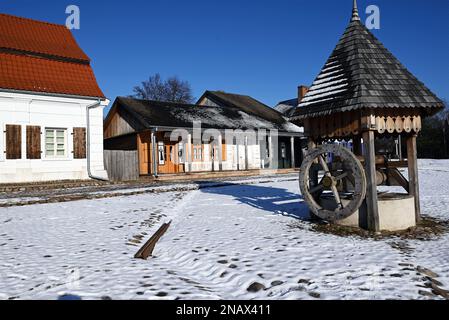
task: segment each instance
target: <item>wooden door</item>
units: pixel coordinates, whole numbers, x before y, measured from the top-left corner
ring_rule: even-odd
[[[158,172],[161,174],[173,174],[178,173],[177,166],[177,156],[176,145],[170,142],[171,143],[164,143],[163,147],[164,153],[162,159],[160,155],[160,162],[159,160]],[[159,147],[161,147],[160,144]]]
[[[140,133],[137,138],[138,140],[139,165],[139,171],[140,175],[148,175],[152,173],[151,166],[152,151],[151,142],[151,132],[143,132],[145,133]]]

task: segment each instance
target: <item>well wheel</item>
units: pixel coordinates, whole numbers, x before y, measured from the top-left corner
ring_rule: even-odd
[[[313,214],[326,221],[333,222],[347,218],[356,212],[360,207],[365,199],[367,183],[363,166],[353,153],[348,149],[338,145],[322,145],[310,151],[305,158],[300,173],[300,188],[305,201],[308,205]],[[327,204],[324,205],[323,199],[328,199]]]

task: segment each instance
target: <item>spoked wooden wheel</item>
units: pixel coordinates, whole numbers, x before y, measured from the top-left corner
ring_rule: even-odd
[[[323,145],[310,151],[305,158],[301,168],[300,179],[300,188],[303,196],[310,209],[315,215],[324,220],[332,222],[347,218],[356,212],[360,207],[366,195],[366,189],[367,185],[366,178],[362,164],[350,150],[338,145]],[[326,202],[325,208],[322,204]]]

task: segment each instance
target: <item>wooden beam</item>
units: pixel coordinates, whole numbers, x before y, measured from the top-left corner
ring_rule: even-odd
[[[367,179],[367,192],[365,202],[366,206],[367,218],[368,230],[376,232],[380,231],[379,215],[378,208],[377,182],[376,175],[376,167],[375,146],[375,142],[374,131],[367,131],[363,133],[364,156],[365,158],[365,172]]]
[[[416,142],[417,136],[415,135],[410,135],[407,139],[408,168],[409,174],[409,194],[414,196],[416,221],[418,224],[421,220],[420,198],[419,191],[418,171],[417,154],[417,146]]]
[[[144,260],[148,259],[148,257],[152,256],[154,250],[157,243],[161,238],[167,231],[171,224],[171,220],[169,223],[166,223],[162,225],[159,229],[145,244],[135,255],[134,258],[139,259],[144,259]]]
[[[393,182],[396,182],[405,189],[407,193],[410,193],[409,181],[407,180],[397,168],[388,168],[388,175],[389,180],[393,180]]]

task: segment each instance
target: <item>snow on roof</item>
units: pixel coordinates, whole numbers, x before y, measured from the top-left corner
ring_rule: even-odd
[[[135,129],[140,130],[157,127],[192,128],[194,122],[201,122],[202,128],[227,129],[240,129],[244,130],[251,129],[255,129],[278,130],[283,132],[302,133],[302,129],[284,119],[282,123],[275,123],[236,108],[224,107],[213,107],[162,102],[119,97],[114,103],[114,107],[118,107],[120,111],[128,113],[136,121],[140,123],[140,127]]]

